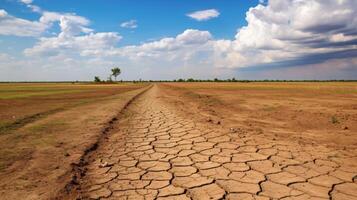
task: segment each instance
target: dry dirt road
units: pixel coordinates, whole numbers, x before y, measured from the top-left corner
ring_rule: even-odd
[[[86,174],[80,181],[79,191],[76,195],[80,199],[203,199],[311,199],[357,199],[357,181],[356,150],[341,150],[331,149],[323,145],[317,145],[299,144],[293,141],[276,140],[253,135],[231,132],[226,129],[201,122],[184,114],[163,98],[160,86],[155,85],[131,103],[111,132],[102,139],[97,150],[89,156]]]

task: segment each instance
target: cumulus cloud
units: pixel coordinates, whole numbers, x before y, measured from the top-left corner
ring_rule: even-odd
[[[136,20],[131,20],[124,22],[119,25],[123,28],[134,29],[138,27],[137,22]]]
[[[329,0],[290,0],[286,1],[270,0],[266,5],[260,4],[250,9],[246,15],[247,25],[238,29],[234,39],[232,40],[213,39],[212,35],[207,31],[188,29],[174,37],[168,37],[155,41],[147,42],[140,45],[125,46],[120,48],[108,45],[104,45],[98,48],[78,48],[74,39],[69,46],[80,50],[80,55],[84,56],[111,57],[125,58],[143,62],[150,60],[159,64],[164,60],[174,62],[196,63],[203,60],[208,64],[215,67],[232,68],[240,68],[256,66],[270,67],[283,66],[294,66],[323,63],[327,60],[352,57],[356,56],[357,34],[356,2],[352,0],[337,1]],[[26,51],[37,52],[37,47]],[[50,49],[54,48],[49,45],[43,45]],[[118,37],[111,40],[118,41]]]
[[[57,22],[61,31],[55,36],[47,37],[41,36],[38,41],[33,47],[27,48],[24,52],[33,65],[52,66],[75,66],[79,67],[87,65],[106,65],[110,63],[121,63],[125,66],[131,66],[133,77],[148,78],[152,77],[163,78],[170,77],[177,78],[183,74],[190,76],[196,74],[198,78],[220,76],[224,71],[230,79],[231,75],[226,70],[233,74],[238,67],[243,74],[249,74],[249,70],[262,72],[260,78],[275,78],[268,76],[270,72],[281,75],[280,79],[290,72],[289,78],[295,78],[299,68],[303,69],[302,77],[315,77],[306,75],[310,73],[322,73],[316,78],[324,78],[353,77],[357,72],[356,66],[357,48],[357,0],[270,0],[249,9],[246,15],[247,25],[238,29],[233,39],[215,39],[210,32],[196,29],[187,29],[177,35],[135,45],[124,46],[120,47],[116,45],[122,38],[118,33],[112,32],[97,33],[89,27],[91,22],[84,17],[78,16],[73,13],[61,13],[44,11],[39,8],[41,16],[38,21],[32,21],[16,18],[10,15],[4,10],[0,10],[0,34],[39,35]],[[20,28],[7,31],[4,21],[9,20],[20,21],[23,27],[34,27],[29,29]],[[206,20],[212,17],[195,12],[197,20]],[[280,69],[287,73],[277,73]],[[9,59],[2,55],[0,59]],[[34,60],[32,56],[41,56]],[[33,60],[44,62],[33,63]],[[159,70],[153,70],[156,66]],[[28,33],[23,32],[33,30]]]
[[[70,15],[61,15],[59,19],[59,25],[61,29],[61,33],[59,34],[70,36],[76,35],[82,33],[89,33],[93,31],[92,29],[86,27],[88,24],[89,26],[89,20],[88,20],[85,18],[80,16]]]
[[[353,0],[345,0],[341,1],[329,0],[270,0],[267,5],[259,5],[250,9],[247,13],[246,18],[248,25],[239,29],[233,41],[220,41],[215,44],[217,64],[221,66],[232,67],[244,67],[279,62],[286,60],[298,60],[305,59],[307,55],[317,55],[342,51],[356,50],[357,38],[357,2]],[[314,56],[308,59],[314,59]]]
[[[116,43],[123,37],[115,32],[109,32],[95,33],[92,29],[88,28],[90,22],[86,17],[79,16],[74,13],[63,13],[46,11],[32,4],[32,1],[24,0],[22,2],[27,4],[34,12],[38,12],[41,16],[38,21],[31,21],[18,18],[11,16],[4,10],[0,10],[0,34],[7,35],[26,36],[39,37],[37,42],[34,46],[24,50],[24,54],[27,56],[46,56],[41,58],[49,57],[68,56],[68,59],[73,59],[73,57],[78,56],[85,55],[87,51],[93,51],[91,50],[99,51],[106,49],[113,48]],[[56,37],[43,37],[42,34],[55,24],[56,23],[60,26],[60,31]]]
[[[45,38],[40,38],[40,40],[34,47],[30,48],[24,50],[24,53],[28,56],[55,56],[59,54],[76,55],[87,54],[84,52],[92,50],[99,51],[104,49],[111,48],[117,42],[122,38],[119,34],[114,32],[93,33],[87,34],[89,35],[77,36],[67,35],[62,32],[59,36],[55,37]]]
[[[27,36],[38,36],[42,34],[48,27],[48,25],[37,21],[30,21],[25,19],[17,18],[13,16],[8,14],[5,10],[1,9],[0,10],[0,35],[6,35]]]
[[[218,11],[215,9],[209,9],[205,10],[197,11],[187,14],[187,16],[198,21],[203,21],[218,17],[220,15],[219,11]]]
[[[61,32],[57,36],[53,37],[41,37],[34,47],[28,48],[24,50],[25,55],[30,56],[55,56],[59,54],[76,55],[84,55],[86,51],[93,50],[99,51],[104,49],[111,48],[122,38],[118,33],[114,32],[109,32],[95,33],[92,29],[88,28],[89,22],[86,18],[72,14],[63,14],[52,12],[44,12],[42,17],[40,18],[40,22],[47,24],[50,24],[58,21]]]
[[[93,30],[87,27],[90,23],[90,22],[87,18],[80,16],[75,15],[77,14],[71,13],[60,13],[56,12],[42,11],[42,15],[39,20],[40,23],[51,25],[54,23],[58,22],[61,29],[61,33],[59,34],[71,36],[76,35],[80,33],[89,33],[93,31]]]
[[[20,18],[18,18],[8,14],[4,9],[0,9],[0,35],[6,35],[25,36],[36,37],[40,36],[46,32],[47,30],[51,28],[53,24],[58,22],[61,29],[61,34],[70,35],[75,35],[81,33],[89,33],[93,31],[93,30],[87,27],[90,23],[90,21],[84,17],[78,16],[74,13],[63,13],[46,11],[35,5],[31,5],[32,1],[28,0],[22,0],[23,3],[27,4],[27,8],[28,7],[34,12],[41,14],[41,17],[36,21],[32,21]]]
[[[87,56],[93,55],[100,56],[113,56],[126,57],[135,60],[149,58],[164,60],[186,59],[192,58],[192,56],[202,51],[206,51],[209,41],[212,41],[212,35],[207,31],[203,31],[192,29],[188,29],[183,32],[175,37],[169,37],[163,38],[157,41],[149,42],[140,45],[136,45],[126,46],[119,48],[108,48],[105,50],[98,51],[94,49],[85,51]]]

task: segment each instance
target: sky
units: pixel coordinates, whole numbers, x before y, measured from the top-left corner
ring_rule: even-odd
[[[106,80],[112,67],[119,67],[123,71],[118,79],[129,80],[139,79],[152,80],[169,80],[181,78],[210,79],[216,78],[225,79],[229,78],[244,79],[357,79],[357,0],[351,0],[177,0],[153,0],[149,1],[135,0],[78,0],[74,1],[46,0],[0,0],[0,81],[58,81],[91,80],[97,75]]]

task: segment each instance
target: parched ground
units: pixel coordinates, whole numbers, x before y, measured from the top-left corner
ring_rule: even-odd
[[[1,83],[0,88],[0,200],[27,199],[35,200],[44,199],[53,199],[65,186],[72,178],[72,165],[78,162],[87,148],[93,145],[104,132],[103,128],[111,121],[118,118],[118,114],[129,101],[147,88],[147,84],[133,84],[129,83],[111,84],[88,84],[80,83],[76,84],[60,83],[13,83],[9,84]]]
[[[272,137],[254,132],[244,131],[238,128],[230,129],[219,121],[203,120],[194,112],[200,112],[192,105],[184,102],[173,104],[180,97],[169,95],[169,89],[162,86],[155,85],[130,104],[124,112],[124,116],[114,125],[114,129],[100,141],[98,149],[89,156],[85,174],[79,182],[78,199],[205,199],[348,199],[357,199],[357,151],[353,143],[343,147],[313,142],[301,142],[297,140]]]

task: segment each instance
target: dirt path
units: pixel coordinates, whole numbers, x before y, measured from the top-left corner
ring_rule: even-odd
[[[125,112],[125,116],[118,122],[117,127],[101,144],[90,160],[86,174],[81,182],[80,198],[107,199],[213,199],[357,199],[357,183],[356,150],[350,150],[337,151],[320,145],[308,146],[286,141],[278,141],[220,130],[216,127],[197,122],[189,116],[185,117],[177,111],[160,96],[160,87],[154,86],[130,105]]]

